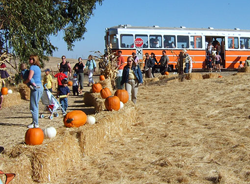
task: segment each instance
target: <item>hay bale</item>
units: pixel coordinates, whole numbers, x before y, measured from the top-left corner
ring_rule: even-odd
[[[186,74],[185,75],[185,79],[190,80],[200,80],[204,78],[202,76],[201,73],[188,73]]]
[[[94,101],[94,105],[93,105],[95,109],[95,112],[100,112],[106,110],[105,103],[105,99],[99,98],[95,98],[97,99],[94,99],[93,103]]]
[[[97,98],[100,99],[101,99],[101,97],[100,93],[97,93],[85,92],[83,96],[84,99],[83,100],[85,104],[85,105],[90,106],[94,106],[95,103]]]
[[[143,85],[147,85],[153,82],[159,81],[159,78],[157,77],[153,78],[144,78],[143,81]]]
[[[10,154],[11,157],[19,158],[20,153],[24,154],[30,159],[29,164],[31,163],[32,167],[32,172],[27,174],[31,174],[33,180],[37,182],[56,182],[58,179],[58,177],[62,177],[66,172],[70,170],[74,170],[81,166],[82,155],[80,145],[79,147],[77,136],[75,132],[71,132],[67,129],[63,129],[62,133],[58,132],[61,135],[57,135],[53,140],[45,140],[43,144],[38,146],[33,146],[21,145],[14,147]],[[27,177],[26,173],[22,177]],[[9,166],[12,167],[14,163]],[[24,167],[21,164],[20,167]],[[23,170],[23,173],[27,171]]]
[[[202,75],[203,79],[214,78],[218,78],[220,74],[221,73],[210,73]]]
[[[3,96],[3,100],[2,107],[5,108],[17,105],[21,103],[22,102],[20,93],[18,92],[13,92],[15,93],[5,95]]]
[[[21,99],[28,100],[30,100],[30,89],[26,84],[20,83],[18,86],[18,90],[21,96]]]
[[[116,136],[120,136],[130,131],[131,127],[132,124],[136,122],[137,114],[137,110],[136,112],[135,106],[132,101],[128,101],[121,110],[117,111],[103,111],[95,115],[96,121],[97,123],[93,125],[88,125],[81,127],[81,131],[79,133],[79,143],[84,152],[84,154],[89,155],[94,154],[98,151],[100,151],[100,146],[104,143],[108,141],[112,138]]]
[[[104,89],[106,87],[110,89],[110,90],[113,95],[114,83],[112,83],[112,80],[108,78],[104,80],[99,82],[102,86]]]
[[[250,73],[250,67],[246,66],[248,67],[243,67],[238,69],[238,72]]]
[[[2,159],[1,157],[1,163],[0,170],[4,171],[6,173],[15,173],[16,175],[14,179],[9,183],[15,183],[22,184],[33,183],[32,177],[32,168],[30,160],[27,155],[23,154],[21,154],[16,158],[9,158],[5,157]]]

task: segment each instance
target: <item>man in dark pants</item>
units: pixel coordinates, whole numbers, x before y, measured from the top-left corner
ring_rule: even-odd
[[[168,69],[169,58],[168,57],[166,54],[166,51],[164,50],[163,49],[161,58],[159,62],[160,62],[160,72],[163,76],[164,74]]]

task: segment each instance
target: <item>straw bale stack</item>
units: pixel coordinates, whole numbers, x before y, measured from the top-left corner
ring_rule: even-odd
[[[200,80],[204,78],[202,76],[201,73],[187,73],[189,74],[185,74],[185,79],[190,80]]]
[[[95,116],[97,123],[94,125],[87,125],[83,127],[81,127],[82,129],[79,133],[79,141],[80,147],[84,150],[84,154],[89,155],[96,153],[96,151],[100,151],[100,145],[108,141],[112,138],[116,136],[120,136],[130,131],[131,127],[132,124],[136,122],[137,114],[137,110],[136,112],[135,106],[132,101],[128,101],[124,106],[123,108],[118,111],[104,111],[99,113]]]
[[[220,74],[221,73],[210,73],[202,75],[203,79],[214,78],[218,78]]]
[[[83,97],[84,99],[83,100],[85,104],[85,105],[90,106],[94,106],[96,99],[101,99],[101,97],[100,93],[85,92]]]
[[[4,95],[4,96],[2,107],[5,108],[17,105],[21,103],[22,102],[20,93],[18,92],[13,92],[15,93]]]
[[[80,167],[82,159],[82,155],[81,151],[76,134],[71,132],[71,133],[66,129],[61,135],[57,135],[57,137],[52,140],[45,140],[43,144],[38,146],[34,146],[20,145],[17,146],[11,151],[10,156],[16,159],[20,159],[20,153],[25,154],[30,160],[21,166],[20,163],[10,163],[8,167],[13,167],[15,165],[18,170],[17,174],[18,173],[23,180],[29,176],[32,176],[32,179],[37,182],[53,182],[57,181],[58,177],[62,177],[68,170],[73,170]],[[32,168],[30,170],[29,168],[32,164]],[[24,168],[21,172],[21,170],[24,166]],[[30,181],[25,183],[31,183]],[[22,175],[19,173],[23,173]]]
[[[30,88],[25,84],[21,83],[18,85],[18,89],[21,96],[21,99],[28,100],[30,100]]]
[[[86,92],[84,94],[84,101],[85,105],[90,106],[94,106],[96,112],[98,112],[106,110],[105,103],[104,104],[105,100],[104,98],[103,100],[100,94],[101,93],[96,93]]]
[[[16,158],[8,158],[7,160],[7,157],[1,158],[1,163],[0,170],[4,171],[6,173],[15,173],[16,175],[14,179],[10,183],[24,184],[33,183],[32,177],[32,168],[30,160],[27,155],[23,154],[21,154]]]

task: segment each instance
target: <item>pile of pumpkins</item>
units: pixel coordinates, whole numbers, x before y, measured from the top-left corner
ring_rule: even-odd
[[[109,88],[105,87],[104,89],[100,83],[96,83],[92,85],[92,92],[95,93],[100,93],[101,96],[104,100],[105,98],[105,106],[108,111],[112,111],[113,110],[117,111],[123,107],[125,103],[127,103],[129,99],[129,95],[127,91],[123,89],[120,89],[116,90],[115,94],[112,97],[112,94]],[[106,78],[102,75],[100,75],[100,79],[101,81],[105,79]]]

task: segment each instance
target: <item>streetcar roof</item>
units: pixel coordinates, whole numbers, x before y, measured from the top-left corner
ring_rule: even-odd
[[[107,27],[107,31],[109,29],[122,29],[145,30],[176,30],[196,31],[218,31],[238,32],[250,32],[250,30],[241,30],[240,28],[228,29],[216,29],[212,27],[204,28],[188,28],[184,26],[176,27],[168,27],[150,26],[140,26],[122,25],[117,25],[119,26],[115,26],[108,28]]]

